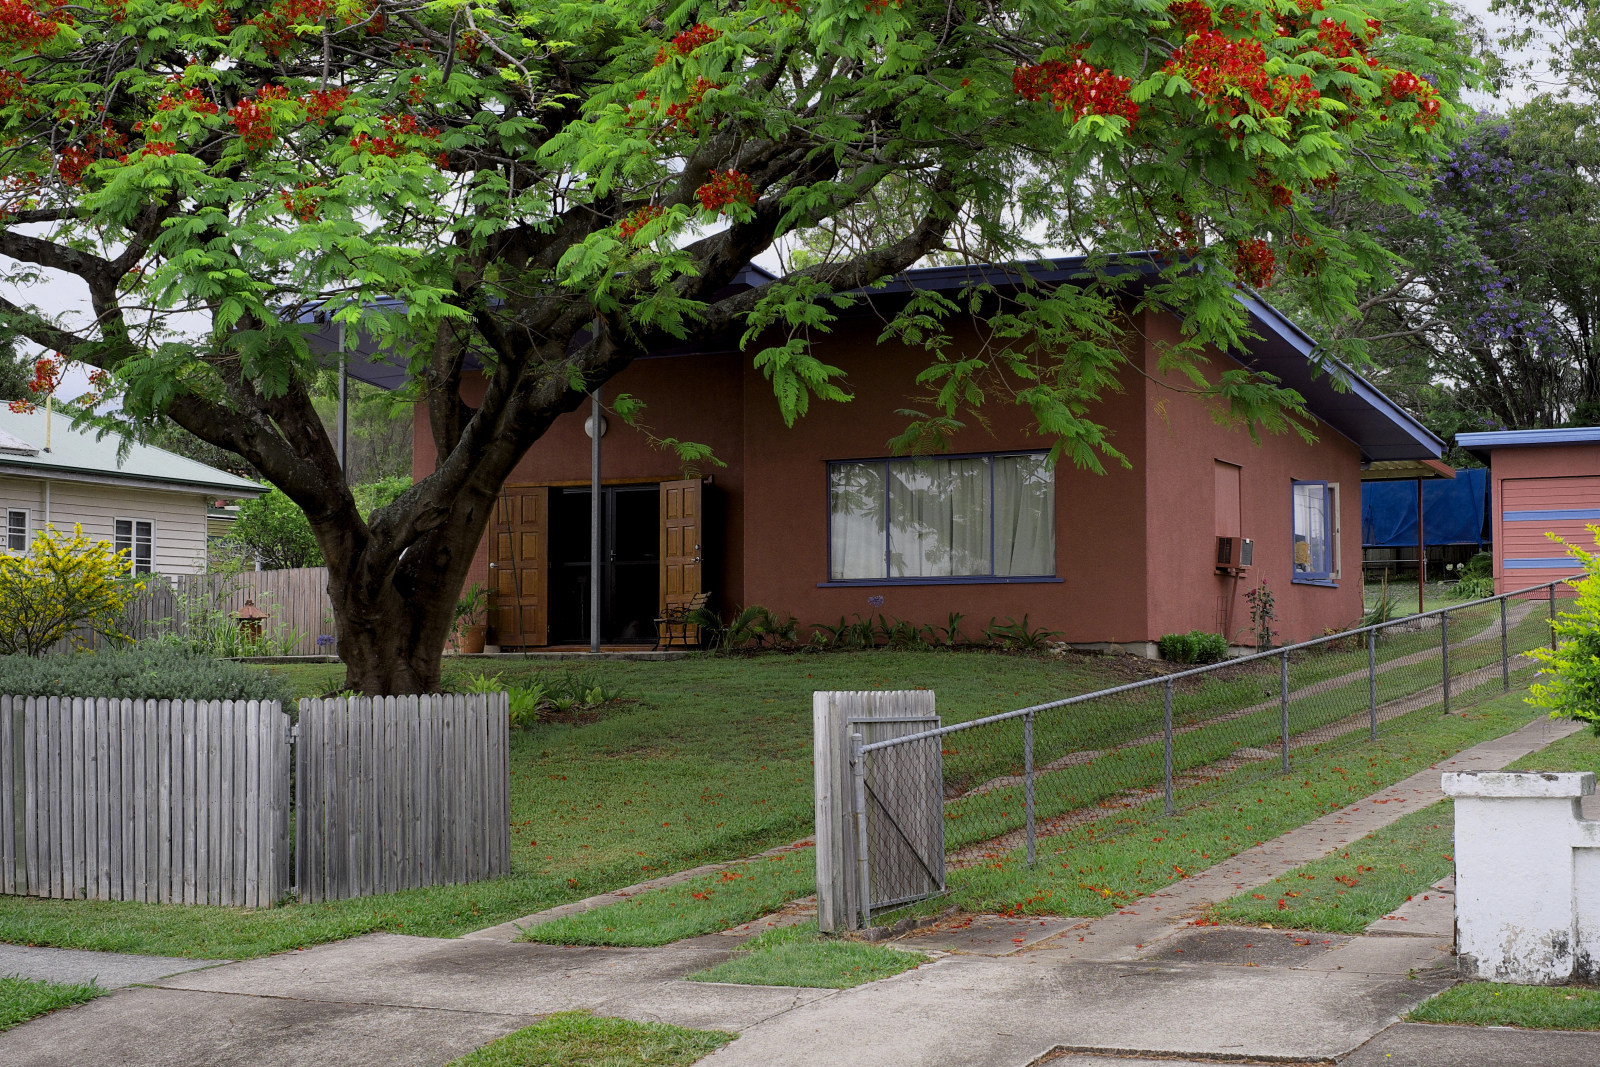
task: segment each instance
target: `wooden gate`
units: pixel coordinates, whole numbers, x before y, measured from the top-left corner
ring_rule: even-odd
[[[492,642],[509,649],[548,645],[548,612],[549,488],[544,486],[506,487],[499,498],[491,552]]]

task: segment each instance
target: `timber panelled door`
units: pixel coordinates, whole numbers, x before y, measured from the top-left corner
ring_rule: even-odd
[[[490,565],[492,572],[490,587],[493,594],[493,639],[504,649],[547,645],[548,639],[549,488],[544,486],[508,486],[502,491],[495,520]]]
[[[703,565],[703,489],[701,479],[662,482],[660,487],[661,528],[660,575],[661,605],[664,613],[669,610],[682,610],[702,589]],[[689,644],[697,643],[699,635],[697,627],[685,627],[681,635],[673,635],[676,640],[686,639]]]

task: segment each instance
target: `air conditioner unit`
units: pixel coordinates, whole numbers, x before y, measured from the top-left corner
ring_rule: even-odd
[[[1237,572],[1251,568],[1253,561],[1253,540],[1237,537],[1218,537],[1217,539],[1217,549],[1216,566],[1218,570]]]

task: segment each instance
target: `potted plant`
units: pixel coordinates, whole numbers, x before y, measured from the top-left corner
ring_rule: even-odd
[[[474,583],[462,593],[455,607],[452,645],[458,654],[481,654],[484,650],[487,627],[486,623],[487,591],[481,583]]]

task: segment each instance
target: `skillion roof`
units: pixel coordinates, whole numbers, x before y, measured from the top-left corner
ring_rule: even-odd
[[[1316,342],[1254,292],[1240,290],[1236,297],[1249,313],[1253,331],[1259,335],[1246,352],[1229,354],[1247,368],[1270,374],[1305,397],[1306,407],[1318,420],[1358,445],[1364,462],[1439,460],[1446,443],[1343,363],[1319,351]],[[902,272],[880,285],[855,291],[859,295],[877,301],[906,296],[915,291],[959,292],[980,283],[1002,290],[1019,290],[1029,278],[1033,284],[1055,285],[1081,283],[1087,276],[1089,257],[1075,256],[1018,264],[979,264],[923,268]],[[347,347],[351,355],[349,374],[358,379],[390,390],[405,382],[405,366],[364,336]],[[1154,254],[1137,252],[1101,266],[1101,273],[1126,276],[1128,290],[1137,292],[1158,268]],[[720,293],[718,298],[770,284],[778,277],[751,263]],[[330,352],[337,350],[337,328],[325,324],[312,335],[311,344]],[[652,355],[666,357],[727,350],[725,345],[670,347]],[[311,325],[317,317],[309,312],[298,316],[300,321]]]
[[[1600,444],[1600,427],[1564,427],[1557,428],[1460,433],[1455,436],[1457,444],[1485,462],[1489,462],[1489,455],[1494,449],[1523,447]]]
[[[44,451],[47,438],[46,411],[42,408],[30,413],[14,413],[0,405],[0,474],[120,485],[137,488],[195,492],[218,497],[234,498],[259,496],[267,491],[264,486],[165,450],[140,443],[129,444],[126,456],[118,458],[125,439],[113,433],[100,438],[95,428],[74,429],[70,414],[57,411],[49,416],[49,451]]]

